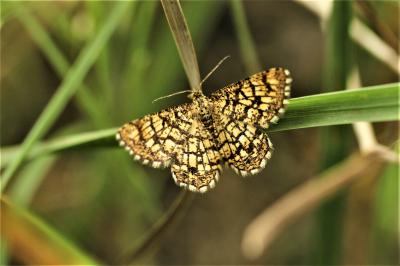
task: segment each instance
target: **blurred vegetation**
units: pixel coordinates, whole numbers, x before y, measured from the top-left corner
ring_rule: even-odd
[[[333,6],[333,10],[328,22],[325,56],[325,89],[331,91],[344,90],[347,86],[348,76],[352,67],[352,44],[349,30],[352,17],[352,2],[340,1],[336,1]],[[341,193],[333,198],[324,203],[317,212],[317,227],[319,231],[315,252],[313,263],[317,265],[336,265],[340,264],[342,255],[341,242],[343,242],[343,233],[344,221],[343,217],[346,204],[346,197],[345,193]],[[349,155],[351,151],[355,149],[355,143],[350,125],[342,126],[321,128],[320,136],[321,146],[319,167],[321,171],[335,165]]]
[[[189,87],[176,47],[159,1],[124,2],[88,1],[27,2],[21,3],[1,1],[1,121],[2,168],[8,160],[12,165],[2,169],[2,190],[5,176],[13,177],[1,201],[1,264],[107,264],[120,262],[122,256],[137,264],[251,264],[240,252],[240,238],[245,226],[263,209],[292,188],[344,158],[348,154],[358,149],[350,126],[337,126],[320,129],[299,129],[303,127],[349,123],[358,115],[377,117],[374,121],[399,120],[393,116],[393,108],[398,107],[398,76],[382,63],[353,43],[348,33],[352,18],[359,18],[389,45],[398,44],[398,10],[395,2],[367,1],[367,7],[358,1],[335,1],[327,28],[322,27],[318,18],[295,1],[185,1],[182,5],[197,53],[202,77],[226,54],[232,55],[203,86],[206,93],[249,75],[253,72],[275,66],[283,66],[291,70],[294,80],[293,97],[297,97],[345,89],[352,65],[357,65],[360,71],[362,87],[378,85],[375,90],[334,94],[330,97],[314,97],[294,99],[288,113],[288,119],[277,126],[277,130],[293,128],[290,118],[299,123],[295,130],[270,134],[276,150],[273,158],[265,170],[255,178],[243,180],[229,170],[225,171],[216,189],[205,195],[195,196],[184,209],[178,206],[185,197],[173,183],[168,170],[155,170],[133,162],[126,153],[110,140],[114,128],[128,121],[184,101],[184,96],[173,97],[151,104],[152,100]],[[260,264],[397,264],[399,260],[398,248],[398,164],[392,163],[363,180],[371,180],[359,189],[350,188],[324,204],[317,212],[304,217],[281,236],[266,254],[253,263]],[[373,125],[379,142],[392,148],[398,140],[398,122],[381,122]],[[60,139],[54,145],[56,152],[39,157],[42,139]],[[61,148],[78,142],[85,144],[97,137],[103,141],[64,152]],[[377,101],[377,105],[359,105],[368,97]],[[166,230],[162,237],[153,237],[157,230]],[[22,163],[30,149],[33,154],[28,162]],[[17,150],[9,148],[25,141]],[[385,105],[392,108],[385,113]]]

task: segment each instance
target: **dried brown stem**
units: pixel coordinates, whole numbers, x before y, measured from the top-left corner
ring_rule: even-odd
[[[357,0],[356,3],[360,10],[375,29],[379,36],[398,53],[398,41],[396,36],[386,24],[382,21],[381,21],[376,13],[376,11],[369,1],[361,0]]]
[[[384,160],[379,152],[372,152],[365,155],[354,155],[320,175],[310,180],[287,194],[281,199],[268,208],[251,222],[245,230],[242,241],[242,250],[245,256],[251,259],[255,259],[261,256],[264,250],[266,250],[280,233],[296,218],[305,213],[310,211],[319,205],[322,201],[331,196],[338,191],[348,186],[359,177],[373,169],[382,165]]]
[[[359,121],[361,122],[356,122],[352,124],[355,135],[359,145],[360,152],[365,154],[369,153],[373,151],[381,152],[381,155],[386,158],[387,161],[400,163],[400,159],[397,154],[388,147],[381,144],[377,141],[373,127],[371,123],[363,121]],[[360,78],[358,68],[354,66],[347,80],[346,89],[356,89],[362,86]]]

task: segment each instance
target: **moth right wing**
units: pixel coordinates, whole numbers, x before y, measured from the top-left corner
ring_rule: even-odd
[[[271,158],[273,150],[273,146],[266,133],[256,126],[232,119],[227,116],[220,114],[219,116],[215,115],[216,126],[215,127],[217,135],[216,141],[222,158],[236,173],[242,176],[253,175],[259,173],[266,165],[267,161]]]
[[[211,99],[213,103],[215,113],[226,115],[232,119],[263,128],[267,128],[270,123],[276,123],[284,112],[290,96],[290,88],[292,79],[288,70],[281,68],[273,68],[256,74],[218,90],[211,95]]]

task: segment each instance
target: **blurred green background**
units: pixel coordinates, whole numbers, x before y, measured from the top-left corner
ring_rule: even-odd
[[[217,187],[206,195],[196,195],[187,205],[162,238],[156,238],[150,249],[132,262],[139,264],[318,264],[322,265],[345,264],[395,264],[399,263],[398,246],[398,166],[390,165],[378,173],[368,176],[322,205],[318,210],[302,217],[287,229],[261,258],[255,261],[248,261],[240,251],[242,233],[247,224],[264,209],[291,189],[317,174],[358,148],[350,125],[322,129],[314,128],[280,132],[269,134],[276,149],[266,169],[254,177],[243,179],[230,170],[225,170]],[[132,161],[126,151],[116,148],[88,149],[43,157],[25,164],[16,176],[7,191],[10,200],[36,214],[79,249],[104,264],[117,263],[120,255],[132,249],[173,202],[180,190],[174,183],[168,170],[155,170]],[[152,100],[189,87],[160,3],[156,1],[129,2],[117,26],[84,80],[83,84],[45,138],[119,126],[128,121],[169,106],[188,101],[183,94],[151,104]],[[84,46],[94,38],[116,3],[101,1],[7,2],[1,3],[1,147],[21,143]],[[346,40],[328,38],[334,33],[322,27],[318,17],[295,1],[244,1],[243,7],[255,48],[254,52],[264,68],[280,66],[290,69],[294,80],[292,97],[316,94],[325,91],[344,89],[343,77],[349,70],[345,65],[338,70],[331,62],[345,57],[359,66],[362,87],[397,81],[397,74],[354,43],[349,47],[343,46]],[[236,30],[231,1],[184,1],[182,5],[193,38],[202,77],[224,56],[232,55],[203,86],[206,94],[249,75],[239,44],[243,36]],[[394,34],[399,32],[398,1],[370,1],[370,5],[376,13],[376,19]],[[343,10],[336,10],[336,20],[358,17],[379,34],[379,29],[357,2],[348,1]],[[398,138],[397,123],[375,123],[374,127],[379,141],[391,146]],[[3,238],[1,248],[2,264],[29,263],[23,250],[9,247]],[[345,49],[346,54],[335,54]]]

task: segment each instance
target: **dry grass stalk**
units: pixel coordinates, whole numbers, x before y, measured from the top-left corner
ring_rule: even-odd
[[[334,167],[329,169],[320,176],[311,179],[286,195],[264,211],[249,224],[245,230],[242,241],[242,250],[245,256],[250,259],[257,259],[272,243],[281,232],[298,217],[314,209],[326,199],[334,194],[338,191],[348,186],[359,177],[382,165],[385,161],[380,152],[373,152],[366,154],[357,154],[350,157]]]

